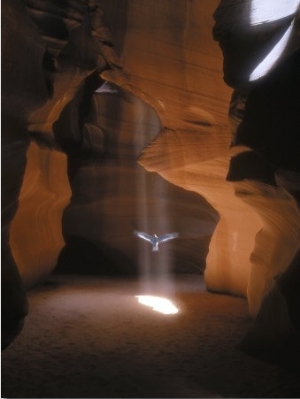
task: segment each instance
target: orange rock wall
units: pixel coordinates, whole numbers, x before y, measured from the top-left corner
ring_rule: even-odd
[[[40,147],[33,141],[28,148],[26,156],[27,160],[25,173],[19,199],[19,207],[10,227],[10,246],[22,279],[26,286],[31,286],[42,280],[52,272],[56,264],[58,256],[64,244],[62,233],[62,214],[70,199],[71,192],[67,175],[67,159],[65,154],[53,149]]]
[[[92,242],[95,237],[112,248],[110,253],[126,252],[133,262],[138,259],[130,232],[136,225],[127,218],[125,239],[114,235],[124,214],[119,210],[123,195],[137,188],[129,177],[141,171],[170,186],[177,202],[183,198],[206,199],[219,214],[219,220],[212,208],[208,207],[211,219],[218,223],[210,244],[206,263],[205,278],[208,289],[247,297],[251,316],[256,316],[265,300],[283,276],[287,281],[292,260],[299,249],[299,164],[295,141],[298,136],[299,90],[295,90],[299,60],[299,18],[292,15],[275,24],[266,34],[259,28],[250,33],[249,1],[217,0],[188,1],[176,0],[135,0],[71,1],[66,5],[53,5],[45,1],[28,0],[24,1],[4,2],[3,66],[3,165],[5,182],[3,210],[3,276],[15,288],[4,292],[7,297],[5,314],[10,316],[10,308],[16,315],[11,330],[18,331],[17,321],[26,314],[26,301],[23,283],[29,286],[39,282],[54,269],[60,251],[64,243],[62,229],[67,237],[80,234]],[[274,65],[274,73],[267,71],[258,83],[249,82],[251,66],[268,52],[268,43],[279,37],[286,23],[291,24],[293,34],[286,50]],[[113,82],[124,105],[95,97],[91,76],[100,82]],[[82,198],[91,200],[99,188],[103,197],[101,205],[84,207],[91,227],[80,213]],[[233,93],[243,99],[239,117],[235,118]],[[262,96],[275,92],[271,97],[272,112],[267,114]],[[71,196],[70,185],[73,195],[72,202],[65,212],[67,223],[62,225],[62,213]],[[107,205],[110,190],[122,195]],[[132,133],[136,126],[145,134],[142,141]],[[181,218],[176,217],[176,205],[170,214],[177,227]],[[292,89],[277,94],[278,82]],[[85,164],[91,152],[96,159],[95,165]],[[281,143],[285,144],[285,159],[280,157]],[[183,223],[187,233],[194,223]],[[95,188],[99,175],[104,186]],[[183,245],[183,253],[188,253],[191,247]],[[278,123],[272,125],[273,115],[277,117]],[[127,203],[132,209],[136,199]],[[114,118],[115,107],[121,112]],[[231,123],[227,120],[230,105]],[[294,96],[281,97],[292,91]],[[76,105],[68,115],[72,102]],[[279,98],[286,98],[287,107]],[[289,140],[285,140],[285,125]],[[116,217],[114,207],[121,213]],[[153,205],[152,218],[156,211]]]

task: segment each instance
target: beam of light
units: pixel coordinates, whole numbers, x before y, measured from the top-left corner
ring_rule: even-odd
[[[165,298],[161,297],[146,295],[139,295],[135,297],[138,298],[138,302],[146,306],[152,307],[154,311],[156,311],[165,314],[174,314],[178,313],[179,309],[169,300]]]
[[[136,216],[134,229],[140,232],[155,232],[159,235],[163,232],[171,231],[171,217],[169,213],[169,195],[168,184],[158,173],[149,173],[145,167],[141,165],[138,161],[141,154],[145,149],[159,134],[162,130],[161,122],[155,111],[150,107],[137,98],[133,102],[133,115],[135,122],[132,130],[134,147],[134,156],[137,161],[135,167],[136,203]],[[163,250],[157,251],[158,247],[148,244],[143,240],[138,239],[137,242],[138,262],[140,274],[140,284],[141,292],[153,292],[154,285],[164,295],[169,295],[174,289],[173,279],[171,274],[172,270],[172,260],[170,254],[170,246],[165,245]]]
[[[268,22],[273,22],[286,17],[295,13],[300,3],[300,0],[252,0],[250,12],[250,23],[252,26],[262,24]]]
[[[273,48],[260,64],[254,69],[249,78],[250,81],[254,81],[264,76],[274,65],[280,57],[281,56],[285,49],[292,32],[293,24],[293,22],[286,31],[280,40]]]

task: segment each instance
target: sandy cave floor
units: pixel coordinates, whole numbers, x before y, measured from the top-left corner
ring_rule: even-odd
[[[278,366],[271,365],[240,352],[236,346],[251,324],[247,316],[247,304],[244,299],[230,296],[206,293],[202,277],[194,275],[185,275],[149,282],[118,278],[52,275],[44,285],[29,291],[30,312],[26,320],[23,332],[2,354],[2,398],[147,398],[164,397],[199,398],[220,397],[233,398],[300,397],[300,382],[298,376]],[[138,303],[136,296],[147,291],[172,298],[180,310],[176,315],[164,315]]]

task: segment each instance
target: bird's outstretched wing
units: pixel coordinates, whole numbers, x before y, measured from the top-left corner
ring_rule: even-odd
[[[179,235],[179,233],[175,232],[173,233],[169,233],[162,236],[158,237],[158,241],[159,243],[167,241],[178,237]]]
[[[148,241],[153,244],[154,240],[154,237],[146,233],[138,231],[134,231],[133,234],[147,241]]]

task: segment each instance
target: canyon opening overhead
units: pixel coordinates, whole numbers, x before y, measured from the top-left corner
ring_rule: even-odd
[[[2,347],[5,360],[18,359],[18,344],[26,341],[38,308],[35,295],[43,290],[59,297],[66,288],[57,288],[55,284],[70,284],[75,290],[79,308],[85,309],[78,286],[81,278],[88,298],[94,288],[93,277],[106,290],[114,292],[122,278],[135,304],[124,301],[120,309],[142,309],[142,304],[155,310],[161,307],[170,325],[199,303],[190,298],[193,292],[220,305],[206,305],[210,315],[221,310],[220,297],[228,306],[236,300],[239,314],[245,316],[245,328],[236,327],[230,347],[252,358],[295,373],[292,364],[300,354],[300,208],[300,9],[299,0],[273,1],[267,0],[17,0],[2,2]],[[209,397],[229,397],[229,392],[220,388]],[[7,382],[5,395],[10,396],[12,382]],[[85,312],[88,317],[92,304],[91,298]],[[197,326],[195,314],[187,319]],[[185,332],[176,326],[177,337]],[[113,297],[107,308],[114,310]],[[91,285],[84,286],[89,275]],[[288,388],[279,393],[289,395]],[[98,298],[106,303],[108,297]]]

